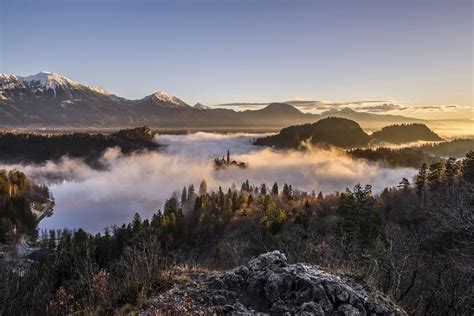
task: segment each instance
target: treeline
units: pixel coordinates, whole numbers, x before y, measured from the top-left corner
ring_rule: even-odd
[[[355,158],[361,158],[373,161],[377,161],[385,163],[391,167],[406,167],[419,168],[423,163],[428,164],[442,160],[438,157],[434,157],[426,153],[421,149],[408,147],[402,148],[395,148],[380,147],[376,148],[359,148],[346,151],[349,155]]]
[[[474,139],[470,138],[466,138],[464,139],[455,139],[451,141],[444,142],[432,144],[425,144],[419,147],[423,151],[428,154],[443,157],[451,157],[462,158],[467,151],[474,150]]]
[[[12,232],[15,227],[19,234],[22,233],[36,234],[37,219],[32,210],[32,204],[37,203],[40,205],[46,201],[49,197],[49,189],[45,186],[38,186],[28,179],[25,174],[17,170],[12,170],[8,172],[4,170],[0,170],[0,243],[8,242],[11,237]]]
[[[470,152],[462,162],[452,159],[423,166],[413,181],[403,178],[398,187],[385,189],[380,195],[374,195],[371,186],[356,185],[353,189],[327,195],[299,191],[286,184],[281,188],[276,183],[269,187],[264,184],[257,186],[246,181],[238,188],[234,185],[226,190],[209,191],[204,180],[197,189],[191,185],[169,199],[165,204],[163,211],[158,211],[149,219],[143,219],[137,214],[131,223],[107,230],[104,234],[91,235],[81,230],[52,233],[53,242],[44,239],[44,246],[55,250],[54,254],[46,256],[30,267],[19,282],[15,274],[3,269],[0,277],[0,313],[62,314],[76,312],[109,314],[121,307],[120,312],[126,312],[125,305],[141,305],[147,297],[167,290],[174,281],[172,271],[182,264],[216,269],[232,267],[268,250],[277,249],[288,255],[290,262],[303,261],[317,264],[332,271],[348,273],[360,281],[383,292],[412,314],[446,315],[451,314],[470,314],[473,304],[474,214],[474,153]]]
[[[0,161],[11,164],[14,163],[42,163],[48,160],[57,160],[64,156],[83,159],[90,165],[96,167],[101,167],[99,159],[104,151],[108,148],[115,147],[119,147],[124,154],[129,154],[135,151],[146,150],[152,150],[158,148],[157,144],[154,140],[155,133],[146,127],[142,127],[132,129],[122,130],[109,135],[105,134],[90,134],[86,133],[56,134],[19,133],[7,132],[0,132]]]

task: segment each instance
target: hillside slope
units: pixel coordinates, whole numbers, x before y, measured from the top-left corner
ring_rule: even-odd
[[[413,142],[420,141],[440,141],[444,140],[435,133],[429,129],[426,125],[417,123],[411,124],[404,124],[387,126],[383,128],[379,131],[374,132],[371,136],[374,142],[387,142],[395,144],[400,144]]]
[[[308,141],[312,144],[326,144],[345,148],[361,146],[367,145],[370,139],[369,135],[364,132],[357,122],[342,118],[331,117],[320,120],[315,123],[288,127],[281,130],[279,134],[257,139],[254,144],[266,146],[274,146],[282,148],[298,148],[304,142]]]

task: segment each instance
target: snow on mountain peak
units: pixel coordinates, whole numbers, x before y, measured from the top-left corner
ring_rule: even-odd
[[[169,94],[165,92],[159,91],[147,97],[150,98],[154,101],[164,102],[170,104],[177,106],[188,106],[185,102],[175,96]]]
[[[111,94],[106,90],[101,87],[93,86],[91,86],[87,87],[95,92],[105,95],[110,96]]]
[[[35,83],[35,85],[39,83],[40,86],[44,88],[50,88],[54,89],[60,86],[79,86],[79,84],[75,82],[64,76],[62,76],[56,73],[45,71],[32,75],[23,77],[19,77],[22,81],[27,82],[31,85]]]

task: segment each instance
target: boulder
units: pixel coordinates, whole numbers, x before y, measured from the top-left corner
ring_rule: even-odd
[[[247,264],[223,273],[212,273],[206,278],[176,286],[167,293],[172,296],[185,297],[190,300],[188,310],[221,314],[246,315],[357,315],[406,315],[403,310],[375,291],[369,291],[351,279],[325,272],[313,265],[299,263],[289,264],[285,255],[278,251],[273,251],[259,256],[251,260]],[[154,309],[160,312],[170,312],[170,306],[159,300]],[[171,302],[182,301],[181,298],[173,298]]]

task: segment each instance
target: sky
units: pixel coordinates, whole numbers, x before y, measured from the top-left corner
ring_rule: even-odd
[[[428,118],[473,118],[473,0],[330,0],[324,1],[256,0],[180,0],[170,1],[130,0],[0,0],[0,72],[27,75],[46,70],[58,73],[84,84],[99,86],[117,95],[137,99],[159,90],[174,94],[190,104],[198,102],[211,105],[235,102],[264,102],[294,100],[316,100],[328,103],[379,100],[391,106],[381,107],[376,111]]]

